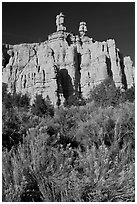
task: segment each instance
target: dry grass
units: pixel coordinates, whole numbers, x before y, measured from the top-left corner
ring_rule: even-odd
[[[3,175],[3,201],[8,202],[33,201],[46,202],[116,202],[120,201],[129,202],[135,201],[135,175],[134,132],[134,103],[125,103],[115,108],[111,107],[103,108],[96,108],[93,103],[82,107],[72,107],[68,109],[63,109],[56,111],[54,118],[48,120],[42,118],[37,126],[29,129],[27,136],[23,138],[23,143],[19,144],[17,148],[13,148],[8,152],[5,148],[3,151],[3,167],[2,171]]]

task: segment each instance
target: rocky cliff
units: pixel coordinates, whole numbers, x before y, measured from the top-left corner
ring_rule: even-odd
[[[45,99],[47,94],[55,106],[60,104],[72,94],[77,94],[81,95],[85,98],[87,98],[91,89],[109,77],[112,77],[116,86],[125,89],[132,87],[134,83],[134,69],[133,64],[129,56],[124,58],[116,46],[115,40],[111,39],[101,42],[96,41],[86,35],[87,27],[85,22],[80,22],[79,35],[77,35],[67,32],[63,24],[64,22],[64,17],[62,13],[56,17],[57,32],[54,33],[48,36],[48,40],[41,43],[9,45],[3,45],[3,82],[8,83],[8,90],[13,93],[14,92],[28,93],[31,97],[32,101],[34,100],[36,93],[42,94]]]

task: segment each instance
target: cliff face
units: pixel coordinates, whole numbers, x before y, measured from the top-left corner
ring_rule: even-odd
[[[130,57],[123,57],[117,48],[114,40],[112,39],[103,42],[93,41],[92,39],[85,35],[76,36],[63,30],[62,29],[48,36],[48,40],[42,43],[12,45],[3,45],[3,82],[8,83],[8,90],[11,92],[22,92],[23,94],[28,93],[31,97],[33,102],[36,93],[42,94],[45,99],[47,94],[55,106],[60,104],[71,95],[76,93],[81,94],[85,98],[87,98],[89,93],[92,88],[100,83],[108,77],[112,77],[117,87],[124,88],[130,88],[134,83],[134,68]]]

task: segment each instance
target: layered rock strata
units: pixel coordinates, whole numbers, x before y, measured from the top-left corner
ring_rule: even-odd
[[[85,98],[87,98],[91,89],[109,77],[112,77],[116,86],[124,89],[132,87],[134,84],[134,68],[130,57],[125,57],[123,58],[120,52],[116,47],[116,42],[112,39],[101,42],[95,41],[87,36],[86,35],[87,28],[85,22],[80,23],[80,35],[75,35],[66,31],[66,29],[63,25],[64,21],[64,15],[60,14],[56,20],[57,30],[58,31],[48,36],[48,40],[42,43],[11,45],[3,45],[3,82],[7,83],[9,92],[20,92],[24,95],[26,93],[30,95],[33,103],[36,94],[42,94],[45,99],[47,94],[55,106],[60,105],[73,94],[77,94],[81,95]]]

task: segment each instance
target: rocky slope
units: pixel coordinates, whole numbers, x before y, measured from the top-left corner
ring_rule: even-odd
[[[3,82],[8,83],[8,90],[11,92],[22,92],[23,94],[28,93],[31,97],[33,102],[36,93],[42,94],[45,99],[47,94],[55,106],[60,104],[71,95],[76,93],[81,95],[85,98],[87,98],[89,93],[92,88],[100,83],[108,77],[112,77],[117,87],[124,89],[132,87],[134,83],[134,69],[132,61],[130,57],[123,57],[116,45],[115,41],[112,39],[102,42],[95,41],[87,36],[86,37],[86,24],[84,24],[85,27],[80,27],[79,31],[79,35],[75,35],[66,31],[65,27],[63,27],[64,21],[56,22],[57,30],[58,31],[48,36],[48,40],[41,43],[10,45],[3,44]]]

